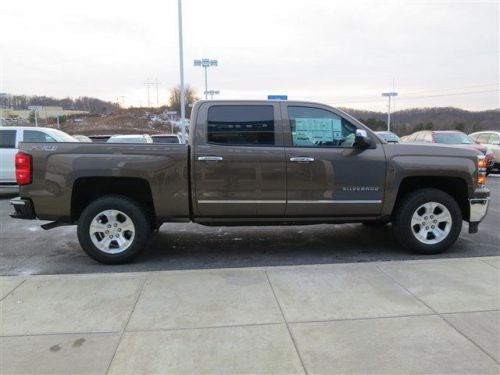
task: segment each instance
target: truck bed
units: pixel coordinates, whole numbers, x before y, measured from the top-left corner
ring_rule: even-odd
[[[184,144],[132,144],[92,143],[21,143],[19,149],[33,156],[33,181],[29,188],[29,195],[34,204],[37,217],[44,220],[57,220],[71,221],[72,193],[80,187],[84,191],[98,183],[104,191],[108,178],[122,177],[122,187],[134,188],[135,182],[140,181],[149,185],[156,216],[161,219],[189,218],[189,170],[188,166],[189,146]],[[20,186],[21,197],[26,186]]]

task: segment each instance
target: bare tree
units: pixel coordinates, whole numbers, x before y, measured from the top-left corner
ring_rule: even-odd
[[[199,98],[195,89],[186,84],[185,89],[186,116],[189,118],[191,114],[191,104],[200,99]],[[168,107],[170,110],[174,110],[180,113],[180,86],[176,86],[170,90],[169,103]]]

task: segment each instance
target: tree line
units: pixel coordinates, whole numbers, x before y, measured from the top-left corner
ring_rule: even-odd
[[[116,113],[120,108],[118,104],[90,97],[83,96],[76,98],[71,98],[67,97],[62,99],[46,96],[11,95],[13,96],[4,96],[0,97],[0,108],[11,108],[15,110],[23,110],[28,109],[29,106],[59,106],[66,110],[72,110],[87,111],[92,114],[102,115]]]

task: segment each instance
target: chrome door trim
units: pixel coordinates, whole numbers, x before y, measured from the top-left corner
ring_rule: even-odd
[[[196,159],[198,159],[198,161],[222,161],[223,159],[223,157],[219,156],[200,156]]]
[[[283,204],[287,202],[284,200],[198,200],[197,202],[200,204],[227,204],[225,203],[232,204],[243,204],[247,203],[266,204]]]
[[[381,204],[383,200],[290,200],[286,203],[297,204],[350,204]]]
[[[243,204],[247,203],[266,204],[281,204],[285,203],[298,204],[381,204],[383,200],[291,200],[287,201],[283,200],[198,200],[197,203],[202,204]]]
[[[290,160],[292,162],[306,163],[310,162],[314,162],[316,160],[312,157],[304,156],[301,156],[297,157],[291,157]]]

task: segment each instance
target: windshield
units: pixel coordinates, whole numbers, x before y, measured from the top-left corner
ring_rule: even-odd
[[[180,143],[179,140],[180,139],[176,136],[157,136],[153,137],[153,143],[168,144],[176,144]]]
[[[436,143],[447,144],[473,144],[475,143],[470,137],[463,133],[435,133],[434,136]]]

